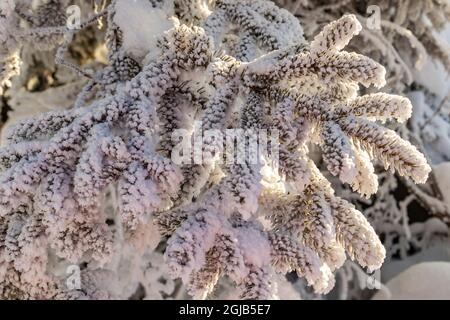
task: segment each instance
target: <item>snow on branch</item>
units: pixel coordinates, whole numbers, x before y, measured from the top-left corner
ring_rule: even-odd
[[[9,144],[0,151],[0,295],[36,298],[74,297],[46,268],[50,253],[71,263],[96,262],[99,269],[107,267],[120,252],[119,239],[138,247],[148,247],[153,222],[168,239],[165,257],[171,276],[182,279],[193,296],[203,299],[210,294],[221,277],[227,276],[235,283],[241,299],[266,299],[275,297],[274,272],[296,271],[319,293],[329,292],[334,284],[333,271],[342,266],[347,256],[371,270],[380,268],[386,252],[373,229],[361,213],[343,199],[338,197],[309,155],[311,143],[320,146],[328,171],[366,197],[378,189],[370,160],[381,160],[385,166],[419,183],[425,182],[430,169],[423,155],[411,144],[373,120],[393,119],[404,121],[412,114],[408,99],[381,93],[357,97],[358,85],[379,87],[385,84],[383,67],[366,56],[344,51],[346,45],[362,28],[355,16],[347,15],[325,27],[311,43],[306,42],[298,19],[267,1],[232,0],[204,1],[199,0],[135,1],[116,0],[107,7],[109,65],[92,76],[73,109],[48,113],[17,123],[8,133]],[[278,141],[269,140],[269,154],[255,153],[256,161],[229,162],[230,152],[218,138],[228,129],[278,132]],[[189,143],[199,137],[203,140],[197,160],[179,164],[172,153],[179,142],[171,139],[176,132],[183,132]],[[127,39],[131,32],[123,13],[125,6],[129,14],[147,23],[146,17],[157,17],[166,30],[155,29],[155,34],[136,29],[134,39]],[[104,207],[106,194],[112,187],[118,199],[113,225],[108,224]],[[25,33],[37,41],[51,40],[55,33],[42,31],[43,26],[34,18],[34,28]],[[250,142],[237,145],[238,152],[251,153]],[[98,282],[92,274],[89,278],[90,293]],[[8,35],[5,40],[15,47],[17,39]],[[100,94],[89,98],[92,88],[99,89]],[[196,158],[195,151],[183,155]],[[279,161],[270,161],[276,153]]]

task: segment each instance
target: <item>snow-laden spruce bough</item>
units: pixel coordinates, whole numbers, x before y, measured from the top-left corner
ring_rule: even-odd
[[[355,16],[348,15],[328,25],[308,44],[298,20],[269,1],[229,0],[206,1],[198,0],[139,1],[113,0],[100,16],[106,16],[109,65],[92,76],[70,110],[52,112],[18,123],[8,133],[9,144],[0,151],[0,294],[1,298],[115,298],[106,284],[118,277],[113,268],[126,246],[133,245],[136,250],[147,250],[155,237],[167,237],[165,259],[173,278],[181,278],[194,298],[206,298],[223,276],[235,282],[238,297],[245,299],[266,299],[276,297],[273,274],[295,271],[319,293],[329,292],[334,284],[333,272],[343,264],[347,256],[369,270],[379,269],[386,253],[373,229],[363,215],[345,200],[338,197],[309,154],[311,143],[320,146],[327,170],[366,198],[377,191],[378,183],[371,160],[379,160],[388,168],[419,183],[425,182],[430,170],[423,155],[412,145],[378,123],[391,119],[403,122],[411,116],[411,104],[406,98],[382,93],[358,96],[358,85],[382,87],[386,70],[370,58],[343,50],[352,37],[362,30]],[[188,129],[194,135],[206,130],[224,130],[228,128],[276,130],[280,133],[279,170],[275,171],[269,165],[216,163],[212,161],[178,166],[171,161],[172,133],[178,129]],[[10,11],[0,17],[0,43],[11,52],[1,52],[2,57],[17,53],[21,41],[45,42],[49,37],[58,50],[58,60],[62,62],[63,51],[71,41],[74,31],[60,27],[30,24],[30,29],[17,31],[20,14]],[[88,264],[82,272],[82,290],[68,290],[61,274],[48,266],[56,259],[73,264]],[[113,225],[106,222],[105,195],[112,187],[118,199]],[[36,12],[36,21],[44,21],[46,13],[65,12],[58,1],[52,1]],[[222,147],[206,141],[202,147],[205,158]],[[90,75],[73,65],[80,75]]]

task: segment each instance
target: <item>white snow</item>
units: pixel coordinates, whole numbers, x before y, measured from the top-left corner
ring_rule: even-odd
[[[422,85],[442,99],[449,93],[450,89],[450,75],[446,71],[444,67],[441,62],[434,59],[428,59],[426,63],[420,71],[415,71],[414,78],[416,82]],[[437,36],[448,44],[450,44],[450,24],[447,24],[447,27],[438,34]]]
[[[169,18],[170,10],[169,4],[163,9],[153,8],[149,1],[145,0],[133,0],[133,5],[130,5],[130,0],[118,0],[116,5],[117,9],[114,20],[123,32],[123,44],[125,51],[133,55],[137,58],[143,58],[150,52],[156,50],[157,39],[165,32],[173,27],[174,21]]]
[[[422,299],[427,300],[450,299],[450,287],[448,284],[450,281],[450,262],[427,262],[417,264],[409,268],[387,283],[387,287],[390,293],[390,299],[395,300],[411,300]],[[384,300],[389,299],[388,295],[385,291],[380,291],[371,299],[376,300]]]

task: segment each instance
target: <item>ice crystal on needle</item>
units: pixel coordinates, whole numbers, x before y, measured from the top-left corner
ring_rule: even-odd
[[[48,258],[54,255],[71,263],[96,262],[97,269],[105,268],[122,249],[117,243],[124,235],[124,241],[145,249],[154,223],[168,240],[165,259],[172,276],[183,280],[192,296],[203,299],[210,294],[221,277],[228,276],[235,284],[240,297],[246,299],[267,299],[275,296],[272,278],[275,272],[295,271],[320,293],[328,292],[334,284],[333,271],[340,267],[348,256],[370,270],[381,267],[385,252],[376,234],[363,215],[350,204],[337,196],[308,153],[311,144],[319,145],[329,172],[364,196],[376,193],[377,183],[371,160],[379,160],[388,168],[421,183],[425,182],[430,169],[423,155],[412,145],[378,123],[388,119],[405,120],[411,115],[411,104],[406,98],[380,93],[358,97],[358,85],[381,87],[384,83],[385,69],[370,58],[343,50],[352,37],[362,29],[354,15],[347,15],[325,27],[310,44],[305,41],[298,20],[269,1],[200,0],[138,1],[123,6],[125,0],[116,0],[107,7],[109,65],[92,76],[72,109],[47,113],[16,124],[8,133],[9,144],[0,151],[0,291],[4,297],[63,298],[85,295],[92,298],[96,281],[91,280],[85,293],[68,291],[48,269]],[[279,131],[277,169],[269,159],[257,163],[247,160],[239,163],[219,160],[230,155],[217,140],[207,135],[207,131],[222,132],[231,129]],[[157,37],[157,41],[142,42],[124,39],[131,31],[122,32],[124,22],[116,10],[126,8],[137,18],[145,8],[153,18],[156,11],[168,30],[134,37]],[[171,138],[179,129],[192,137],[203,136],[202,162],[176,163],[172,154],[178,143]],[[104,205],[106,191],[113,187],[119,200],[114,226],[108,225]],[[249,153],[249,144],[238,147]]]

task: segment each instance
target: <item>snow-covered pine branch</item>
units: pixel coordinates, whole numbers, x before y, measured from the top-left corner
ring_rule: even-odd
[[[226,276],[235,282],[239,297],[246,299],[265,299],[274,297],[273,274],[295,271],[320,293],[327,293],[334,285],[333,271],[340,267],[348,256],[370,270],[379,269],[386,253],[375,232],[362,214],[346,201],[336,196],[329,183],[309,156],[310,144],[320,145],[329,171],[366,197],[377,190],[371,160],[381,160],[385,166],[419,183],[425,182],[430,169],[423,155],[411,144],[373,120],[405,120],[412,114],[408,99],[381,94],[357,97],[358,85],[380,87],[385,83],[383,67],[368,57],[343,50],[348,41],[362,29],[355,15],[347,15],[325,27],[311,43],[306,42],[298,19],[266,0],[218,0],[213,2],[198,0],[139,1],[113,0],[107,9],[109,65],[92,76],[73,109],[48,113],[16,124],[8,133],[9,145],[0,150],[2,170],[0,177],[0,292],[2,297],[45,298],[96,297],[94,288],[102,282],[94,273],[85,276],[86,294],[69,290],[46,268],[50,253],[71,263],[94,262],[98,270],[105,268],[121,253],[124,243],[146,248],[154,233],[153,222],[168,239],[165,257],[172,276],[183,280],[192,296],[206,298],[221,277]],[[280,175],[268,160],[263,164],[225,164],[210,155],[215,151],[226,153],[215,141],[206,142],[202,150],[207,161],[201,164],[175,164],[171,158],[172,142],[168,138],[176,129],[185,129],[193,137],[207,130],[222,132],[229,128],[279,130]],[[40,41],[60,39],[60,27],[33,25],[21,33]],[[113,225],[108,224],[104,208],[105,194],[111,186],[117,191],[118,203]],[[99,94],[89,96],[94,87]]]

